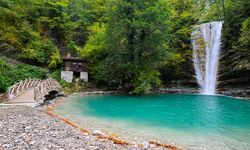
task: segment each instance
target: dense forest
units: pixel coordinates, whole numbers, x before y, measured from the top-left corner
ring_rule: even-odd
[[[99,86],[108,86],[118,88],[118,87],[132,93],[141,93],[163,84],[167,84],[174,80],[194,80],[193,64],[192,59],[192,49],[190,39],[192,30],[195,25],[211,21],[223,21],[222,51],[220,75],[220,80],[228,80],[234,78],[242,78],[249,77],[250,67],[250,0],[244,0],[129,0],[0,0],[0,56],[0,93],[13,83],[25,78],[30,77],[43,78],[49,73],[40,68],[44,68],[48,69],[50,74],[59,80],[62,57],[69,52],[73,55],[86,59],[89,63],[90,83]],[[19,64],[9,64],[5,57],[13,59],[29,65]],[[14,71],[19,68],[23,68],[18,71]]]

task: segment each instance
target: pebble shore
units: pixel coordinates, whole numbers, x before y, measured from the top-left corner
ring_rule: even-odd
[[[98,139],[92,135],[85,135],[78,129],[70,126],[66,124],[61,120],[50,116],[45,113],[45,107],[39,107],[33,108],[25,106],[0,106],[0,149],[13,150],[25,149],[26,150],[50,150],[48,149],[57,150],[71,150],[75,149],[84,150],[101,150],[116,150],[130,149],[132,150],[143,149],[143,148],[131,146],[124,146],[117,144],[115,144],[111,141],[103,139]]]

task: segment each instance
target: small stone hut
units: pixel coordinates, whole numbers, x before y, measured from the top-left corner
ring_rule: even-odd
[[[76,79],[81,79],[87,81],[88,81],[88,74],[87,61],[81,58],[77,57],[71,57],[70,53],[68,53],[66,57],[63,58],[63,66],[61,72],[61,79],[66,81],[67,82],[71,83]]]

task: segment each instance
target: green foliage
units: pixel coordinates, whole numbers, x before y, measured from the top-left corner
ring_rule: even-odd
[[[102,82],[110,84],[114,84],[122,86],[129,91],[136,93],[140,93],[150,89],[153,84],[158,83],[159,78],[159,73],[157,73],[157,68],[163,65],[167,59],[171,57],[171,53],[168,51],[168,47],[166,44],[168,41],[167,34],[170,26],[168,22],[169,16],[169,12],[166,6],[166,3],[161,1],[155,0],[148,1],[146,2],[141,0],[134,2],[127,1],[115,1],[115,7],[108,13],[109,18],[107,25],[99,24],[95,24],[91,28],[92,33],[97,33],[91,35],[86,45],[82,50],[82,54],[90,59],[94,64],[92,67],[92,72],[96,82]],[[146,84],[141,80],[146,79]],[[141,74],[144,77],[140,77]]]
[[[221,76],[221,80],[226,79],[230,76],[230,78],[239,78],[238,72],[242,72],[241,75],[242,75],[241,78],[249,78],[249,75],[248,75],[244,73],[243,72],[249,72],[250,68],[250,64],[249,59],[250,61],[249,53],[250,55],[249,42],[249,33],[250,29],[249,25],[250,7],[250,2],[246,0],[228,0],[225,7],[225,14],[223,28],[223,52],[224,56],[223,63],[223,76]]]
[[[22,64],[18,64],[12,65],[3,59],[0,59],[0,92],[5,92],[7,89],[9,87],[15,83],[28,78],[35,78],[42,79],[46,77],[46,71],[43,69],[36,67],[35,67],[28,65]]]
[[[80,80],[78,80],[72,83],[63,82],[59,83],[63,86],[61,87],[64,87],[64,91],[69,94],[82,92],[85,91],[88,86],[88,83],[84,81]]]
[[[62,63],[59,52],[60,51],[56,48],[54,52],[52,54],[50,58],[49,67],[50,68],[55,68],[60,64]]]
[[[87,32],[87,25],[89,24],[84,24],[84,22],[88,22],[89,16],[82,15],[80,14],[86,10],[79,9],[79,5],[84,5],[84,3],[81,3],[77,0],[70,1],[68,0],[62,0],[58,1],[50,0],[46,1],[38,0],[32,1],[34,0],[0,0],[0,43],[1,53],[7,56],[15,58],[17,55],[20,59],[29,61],[33,64],[38,64],[44,66],[49,65],[49,67],[55,67],[60,61],[57,55],[60,55],[61,49],[65,50],[64,47],[67,47],[67,43],[71,43],[69,42],[72,41],[80,45],[84,45],[86,40]],[[78,16],[74,16],[75,18],[73,20],[73,13],[77,13]],[[73,3],[77,3],[77,5],[73,5]],[[11,51],[12,55],[9,55]]]
[[[61,70],[59,69],[55,69],[57,70],[51,70],[51,76],[52,78],[58,80],[56,81],[61,81]]]
[[[69,52],[74,56],[83,57],[89,62],[90,81],[98,85],[121,87],[131,93],[142,93],[161,83],[167,83],[171,80],[189,80],[193,78],[192,50],[190,41],[190,37],[193,26],[204,22],[224,20],[223,29],[223,54],[225,54],[225,69],[228,65],[228,70],[222,72],[230,72],[242,70],[249,70],[250,62],[249,53],[249,19],[250,5],[249,0],[139,0],[133,1],[131,0],[0,0],[0,54],[20,60],[31,64],[50,68],[53,76],[64,86],[68,86],[74,89],[78,89],[78,85],[72,85],[62,81],[61,82],[59,69],[62,62],[60,58]],[[20,68],[20,72],[10,71],[6,65],[15,81],[18,80],[19,74],[22,74],[21,79],[25,76],[29,77],[29,73],[25,74],[25,70],[40,76],[28,68],[24,69]],[[13,82],[6,80],[6,72],[0,72],[0,83],[3,90]]]
[[[145,91],[149,91],[152,87],[152,85],[156,86],[160,85],[161,81],[159,78],[160,74],[157,70],[154,70],[150,69],[148,70],[142,70],[136,74],[136,76],[133,81],[132,79],[132,84],[134,85],[135,89],[134,88],[133,93],[140,94],[140,93],[144,93]]]
[[[169,60],[165,66],[161,67],[161,79],[165,82],[167,82],[171,80],[188,79],[192,79],[192,75],[186,72],[188,72],[188,68],[192,68],[193,66],[191,59],[192,61],[192,49],[190,39],[190,37],[193,26],[197,23],[194,13],[193,7],[196,6],[195,2],[191,0],[185,0],[187,1],[179,0],[169,0],[168,2],[169,8],[171,12],[170,24],[171,26],[169,35],[169,44],[168,44],[171,50],[174,54],[172,58]]]
[[[249,55],[250,39],[250,17],[249,17],[243,21],[241,31],[241,35],[239,39],[240,48],[238,49],[239,51],[245,53],[243,54],[248,54],[248,58],[250,55]],[[249,58],[248,60],[250,60]]]
[[[246,69],[250,70],[250,35],[250,17],[249,17],[243,21],[241,31],[240,36],[237,42],[233,48],[236,54],[236,55],[240,56],[239,61],[237,63],[236,69],[238,69],[242,70]]]
[[[63,88],[67,88],[71,87],[71,83],[69,83],[61,79],[61,70],[59,69],[53,69],[55,70],[51,70],[50,73],[52,78],[57,80]]]

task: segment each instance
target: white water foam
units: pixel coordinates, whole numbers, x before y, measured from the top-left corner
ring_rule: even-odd
[[[221,40],[222,22],[212,22],[203,24],[200,25],[195,27],[194,31],[192,33],[193,58],[197,81],[200,87],[200,89],[201,93],[206,94],[215,94],[216,92],[217,76],[220,50]]]

